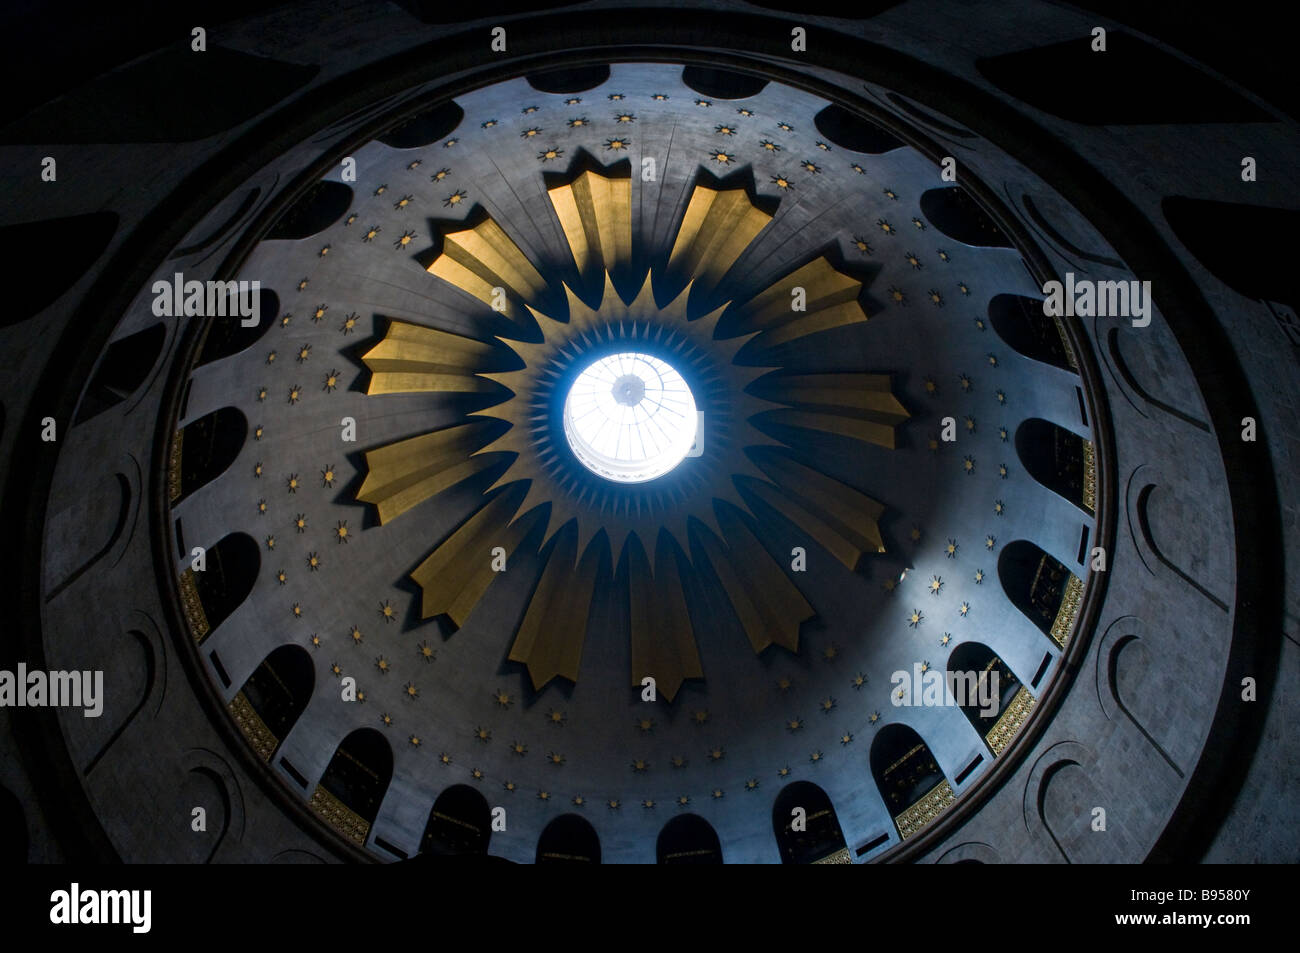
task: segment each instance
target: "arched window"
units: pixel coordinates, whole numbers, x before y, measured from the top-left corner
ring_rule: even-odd
[[[695,814],[684,814],[674,818],[664,825],[659,834],[656,847],[657,863],[662,864],[722,864],[722,855],[720,841],[713,827],[703,818]]]
[[[1056,424],[1039,418],[1031,418],[1022,422],[1017,429],[1015,439],[1016,452],[1026,470],[1036,481],[1092,515],[1095,502],[1096,477],[1092,443]]]
[[[180,580],[183,609],[194,640],[201,643],[251,594],[259,570],[261,557],[258,545],[248,534],[239,532],[228,535],[204,553],[202,572],[188,566]]]
[[[1063,647],[1078,609],[1082,591],[1082,581],[1056,559],[1031,542],[1019,539],[1005,546],[998,560],[999,579],[1010,601],[1016,606],[1059,646]]]
[[[439,795],[431,808],[421,841],[420,851],[421,855],[486,855],[491,832],[491,812],[487,801],[480,792],[466,785],[451,785]]]
[[[930,223],[947,236],[968,245],[982,247],[1012,247],[1011,243],[996,223],[965,189],[960,186],[948,186],[930,189],[922,194],[919,201],[921,212]]]
[[[300,240],[316,234],[331,225],[345,214],[352,203],[353,190],[343,182],[324,180],[317,182],[306,190],[280,217],[268,233],[265,240],[279,239]]]
[[[1002,659],[987,646],[976,641],[960,644],[950,655],[947,665],[950,690],[967,719],[986,741],[994,755],[1000,754],[1023,722],[1034,703],[1033,697]]]
[[[798,781],[789,784],[779,793],[773,806],[772,823],[783,863],[792,864],[825,863],[852,863],[851,858],[831,800],[822,788],[812,782]]]
[[[263,761],[269,762],[276,749],[288,734],[307,704],[314,688],[315,675],[312,661],[305,649],[295,645],[282,645],[267,655],[229,704],[230,712],[246,737]]]
[[[600,864],[600,842],[595,830],[589,822],[576,814],[565,814],[554,819],[546,827],[538,839],[536,863],[577,863]]]
[[[276,293],[268,289],[259,289],[258,323],[250,328],[243,325],[244,318],[238,313],[239,302],[235,295],[229,298],[226,305],[226,315],[213,317],[197,361],[196,366],[204,365],[242,352],[260,340],[274,322],[279,312],[279,299]]]
[[[154,366],[165,342],[165,327],[161,321],[150,327],[115,341],[108,346],[87,388],[77,412],[76,423],[82,423],[128,398],[142,385]]]
[[[929,747],[912,728],[899,724],[890,724],[881,729],[872,743],[869,759],[873,777],[902,838],[910,837],[939,815],[954,798],[951,788]]]
[[[392,776],[393,758],[388,742],[378,731],[367,727],[351,732],[337,748],[310,802],[312,809],[345,837],[360,845],[364,845]]]
[[[1005,293],[994,296],[989,302],[988,311],[989,320],[994,330],[1005,343],[1019,353],[1029,358],[1063,369],[1077,372],[1072,351],[1064,336],[1064,331],[1059,319],[1044,315],[1044,300]]]
[[[171,503],[176,504],[223,473],[237,458],[246,440],[248,427],[246,419],[241,411],[232,407],[224,407],[188,424],[175,435],[169,472],[169,491]]]

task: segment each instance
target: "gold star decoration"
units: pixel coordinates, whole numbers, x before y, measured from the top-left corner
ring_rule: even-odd
[[[786,729],[793,732],[800,730],[803,726],[803,721],[799,718],[794,718],[786,721]]]
[[[275,538],[272,534],[266,537],[266,543],[268,550],[273,550],[275,546]]]
[[[998,367],[999,360],[995,354],[989,353],[987,356],[987,361],[991,367]]]
[[[709,718],[709,713],[707,709],[696,709],[692,715],[692,719],[697,726],[705,724]]]
[[[775,153],[781,151],[782,147],[778,144],[766,139],[765,139],[760,142],[760,147],[767,151]]]
[[[725,796],[723,790],[719,788],[714,788],[710,795],[715,799],[721,799]]]
[[[938,595],[942,589],[943,581],[941,577],[933,575],[928,587],[931,594]]]
[[[714,761],[719,761],[725,758],[725,750],[720,746],[709,749],[708,756],[709,760]]]
[[[299,534],[306,532],[307,522],[305,514],[297,514],[294,521],[295,528]]]
[[[655,724],[654,720],[648,717],[643,717],[637,721],[635,726],[643,733],[648,733],[654,730]]]
[[[358,216],[357,213],[351,213],[345,221],[345,226],[349,226],[355,222]]]
[[[968,602],[963,602],[959,608],[959,614],[963,617],[967,616],[970,610],[970,606]]]
[[[485,774],[478,766],[471,769],[470,774],[471,778],[476,781],[484,780]]]
[[[700,107],[707,108],[712,106],[712,102],[708,100],[704,99],[696,99],[694,104]]]
[[[564,764],[565,760],[564,755],[553,751],[548,753],[547,760],[550,764],[557,766]]]
[[[827,714],[836,707],[836,700],[832,697],[826,697],[820,704],[821,710],[823,714]]]
[[[292,317],[292,313],[286,313],[280,317],[280,323],[282,327],[287,327],[291,323]]]
[[[307,560],[308,566],[311,571],[315,571],[319,570],[321,563],[317,553],[311,551],[308,555]]]
[[[776,127],[785,132],[793,132],[793,126],[786,122],[778,122]]]
[[[566,717],[565,713],[557,709],[550,709],[547,714],[547,720],[549,724],[559,727],[565,726],[566,721]]]
[[[410,170],[414,170],[418,168],[422,165],[422,159],[416,159],[409,163],[406,169]]]
[[[395,249],[400,249],[408,245],[416,237],[417,233],[413,230],[408,230],[401,235],[393,244]]]
[[[715,127],[715,133],[726,136],[733,136],[735,133],[735,129],[727,124],[720,124]]]
[[[840,736],[840,743],[843,745],[847,745],[853,742],[853,736],[851,732],[846,732]]]
[[[276,574],[276,579],[280,585],[285,585],[287,581],[287,574],[283,569],[279,569]]]
[[[563,155],[563,150],[553,147],[538,153],[538,159],[544,162],[557,159]]]
[[[960,374],[958,380],[962,390],[966,392],[971,392],[973,385],[973,381],[967,374]]]
[[[268,354],[266,361],[267,365],[274,363],[278,354],[275,350],[271,350]]]
[[[759,786],[759,782],[757,778],[751,778],[746,781],[744,786],[746,790],[751,791],[757,790]]]
[[[987,535],[985,541],[986,549],[991,551],[994,547],[996,542],[996,537],[993,535]]]
[[[852,163],[850,166],[851,170],[858,174],[863,175],[867,173],[864,167],[857,163]]]
[[[440,182],[451,174],[451,170],[448,168],[442,168],[430,176],[431,181]]]
[[[383,724],[387,727],[391,727],[393,723],[393,719],[390,714],[385,712],[380,715],[380,719]]]
[[[673,768],[684,768],[688,762],[682,755],[673,755],[670,759],[670,763]]]
[[[975,459],[969,455],[963,459],[963,470],[968,474],[973,474],[975,470]]]
[[[615,116],[616,123],[627,124],[634,123],[636,119],[635,115],[630,113],[620,113]]]
[[[908,618],[909,627],[917,628],[924,618],[923,613],[918,609],[914,609]]]
[[[787,764],[777,769],[778,777],[784,778],[789,776],[791,770]]]
[[[913,217],[911,220],[912,223],[917,229],[922,231],[925,230],[926,226],[919,218]]]
[[[387,674],[391,669],[391,664],[385,656],[381,655],[376,658],[376,666],[383,674]]]
[[[868,241],[863,237],[855,235],[852,240],[852,242],[859,252],[868,255],[872,254],[872,248]]]
[[[404,689],[405,694],[408,699],[413,699],[418,698],[419,691],[413,682],[408,682]]]
[[[873,711],[869,717],[869,722],[874,725],[878,722],[881,717],[879,711]]]
[[[299,401],[301,397],[301,385],[296,384],[291,387],[288,396],[288,403],[295,406]]]
[[[330,250],[331,245],[327,245],[323,246],[318,253],[318,256],[323,258],[327,256]]]
[[[384,619],[386,623],[390,623],[396,620],[396,610],[391,604],[389,600],[385,600],[380,606],[379,612]]]
[[[338,543],[345,543],[349,541],[349,533],[346,521],[340,520],[334,532]]]
[[[494,119],[490,119],[481,123],[481,128],[485,129],[492,128],[498,125],[498,120]]]
[[[928,297],[935,306],[939,307],[943,307],[943,299],[941,294],[936,290],[932,289],[927,292]]]
[[[855,689],[859,689],[864,686],[867,680],[867,676],[862,673],[858,673],[852,680],[852,685]]]
[[[510,793],[514,793],[517,788],[516,784],[512,781],[506,780],[508,781],[503,782],[503,786],[506,791]]]
[[[258,402],[264,402],[268,394],[267,388],[263,387],[258,390],[257,397]]]
[[[782,676],[777,680],[776,685],[777,689],[783,693],[788,693],[793,686],[793,680],[788,676]]]
[[[417,645],[417,651],[421,658],[427,663],[432,662],[436,657],[436,650],[425,640]]]
[[[680,795],[677,799],[677,803],[679,807],[684,807],[689,805],[690,801],[690,797],[686,795]]]
[[[819,763],[823,758],[823,754],[820,749],[812,752],[810,756],[810,762],[814,763]]]
[[[374,196],[378,196],[384,194],[387,189],[387,184],[382,184],[376,188],[374,192]]]
[[[940,640],[940,644],[944,646],[948,645],[952,638],[950,633],[945,632]]]
[[[439,755],[439,762],[444,766],[450,766],[453,762],[452,756],[448,753],[444,752]]]
[[[605,140],[604,146],[608,150],[619,151],[627,149],[628,144],[628,140],[621,138],[612,138]]]
[[[964,418],[964,425],[968,432],[974,434],[977,430],[977,424],[974,417],[969,415]]]
[[[328,392],[332,392],[337,388],[339,380],[339,372],[336,370],[332,370],[325,375],[323,389]]]
[[[451,207],[461,204],[467,196],[467,191],[462,189],[455,191],[447,196],[443,202],[443,207]]]
[[[786,176],[779,175],[775,175],[771,177],[771,182],[784,191],[792,191],[794,188]]]
[[[1005,514],[1005,503],[1001,500],[996,500],[994,506],[994,511],[996,515],[1001,516]]]
[[[813,162],[809,160],[803,160],[801,163],[801,167],[810,174],[820,174],[822,169]]]
[[[652,799],[643,799],[642,804],[643,808],[648,809],[653,809],[655,806],[655,801]]]
[[[937,251],[938,256],[942,261],[946,262],[950,262],[950,256],[946,251],[941,249]]]
[[[574,117],[576,118],[569,119],[567,124],[571,128],[578,128],[588,125],[588,121],[586,117]]]
[[[572,801],[573,805],[577,807],[581,807],[585,805],[585,799],[581,794],[573,796]]]
[[[527,754],[527,744],[517,741],[511,743],[510,749],[513,754],[522,757]]]
[[[354,625],[350,630],[349,634],[351,639],[354,644],[359,645],[364,641],[364,637],[359,627]]]
[[[473,735],[475,739],[481,743],[488,743],[491,739],[491,730],[485,727],[477,726],[473,729]]]
[[[734,155],[721,151],[716,151],[711,154],[711,158],[721,164],[730,164],[734,159]]]
[[[310,637],[309,636],[309,641],[314,648],[319,648],[321,644],[321,640],[320,636],[316,633],[312,633]]]
[[[443,143],[443,148],[451,148],[458,144],[459,139],[455,138],[450,138]]]
[[[612,810],[618,810],[621,805],[621,801],[616,798],[612,798],[607,801],[607,806]]]
[[[341,666],[336,661],[330,665],[330,672],[337,678],[341,677],[343,673]]]
[[[257,508],[259,515],[264,515],[267,510],[267,503],[265,499],[258,500]]]
[[[418,748],[422,743],[422,741],[417,735],[413,734],[408,738],[409,742],[413,747]]]
[[[648,762],[638,757],[631,762],[631,767],[634,773],[643,773],[647,771],[649,767]]]
[[[913,526],[910,531],[910,537],[912,541],[916,542],[920,540],[922,535],[921,529],[917,526]]]
[[[954,559],[959,547],[956,540],[950,538],[945,547],[945,553],[947,558]]]
[[[974,575],[974,582],[978,585],[982,584],[984,577],[984,571],[981,569],[977,569]]]

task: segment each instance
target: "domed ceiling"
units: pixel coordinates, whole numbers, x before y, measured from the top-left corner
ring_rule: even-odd
[[[50,267],[46,280],[20,282],[0,356],[3,509],[17,536],[7,556],[19,611],[0,648],[31,669],[103,672],[103,718],[35,708],[1,712],[0,822],[47,801],[60,830],[34,823],[33,853],[131,861],[414,861],[457,855],[525,862],[1131,862],[1185,855],[1240,859],[1247,843],[1284,843],[1288,710],[1283,605],[1300,606],[1285,557],[1300,537],[1278,512],[1292,490],[1294,296],[1262,227],[1286,196],[1273,174],[1294,151],[1294,131],[1270,105],[1116,27],[1105,58],[1090,50],[1093,14],[1041,4],[990,20],[987,6],[883,3],[834,19],[740,3],[655,13],[594,0],[577,11],[500,12],[508,37],[421,2],[375,6],[372,21],[309,4],[211,27],[207,60],[176,50],[124,67],[131,121],[114,86],[42,107],[0,134],[58,160],[61,184],[15,195],[30,222],[0,228],[16,273]],[[207,831],[165,822],[205,807]],[[1051,281],[1078,307],[1056,311]],[[1247,147],[1259,181],[1237,172]]]
[[[487,85],[414,117],[358,148],[304,195],[277,226],[249,254],[237,277],[261,280],[263,299],[276,302],[254,341],[226,357],[202,353],[188,384],[183,424],[234,408],[249,431],[228,469],[172,506],[187,541],[256,540],[258,571],[247,598],[210,632],[192,569],[181,577],[194,634],[237,718],[298,773],[319,773],[348,732],[377,727],[393,750],[393,782],[378,835],[389,844],[417,843],[432,798],[454,781],[476,786],[511,819],[494,840],[532,842],[554,803],[618,818],[607,861],[624,841],[653,840],[669,815],[811,779],[832,795],[841,816],[865,815],[878,827],[914,833],[995,763],[1051,678],[1081,601],[1080,533],[1092,532],[1096,470],[1078,373],[1018,353],[990,327],[989,302],[999,296],[1042,297],[1018,252],[976,204],[954,205],[940,165],[838,105],[780,82],[673,64],[619,63]],[[691,386],[702,424],[696,453],[658,479],[625,485],[590,472],[571,451],[559,413],[577,373],[597,358],[630,351],[672,362]],[[1020,683],[1001,703],[993,742],[956,707],[910,707],[911,680],[977,643]],[[316,688],[296,728],[275,739],[237,688],[282,644],[310,647]],[[872,795],[871,747],[888,725],[906,726],[923,739],[932,782],[921,800],[899,806]],[[1079,445],[1088,495],[1072,501],[1035,481],[1017,455],[1016,433],[1045,417]],[[1044,550],[1037,573],[1055,576],[1059,609],[1029,618],[999,581],[999,560],[1015,540]],[[766,833],[767,813],[714,810],[705,814],[728,844]],[[1063,332],[1042,316],[1057,354],[1070,351]],[[325,816],[339,806],[318,790],[312,801]]]

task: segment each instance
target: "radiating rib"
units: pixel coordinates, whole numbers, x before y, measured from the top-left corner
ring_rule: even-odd
[[[456,334],[398,320],[392,320],[384,338],[361,357],[371,372],[366,394],[437,392],[489,393],[495,390],[492,384],[476,375],[476,371],[487,367],[496,349],[493,345]]]
[[[643,677],[650,676],[655,679],[657,692],[671,702],[685,679],[704,677],[679,575],[676,544],[659,545],[653,574],[641,540],[634,535],[628,538],[627,547],[630,605],[631,676],[633,686],[641,686]]]
[[[868,316],[858,300],[862,287],[861,282],[837,270],[824,256],[809,262],[772,284],[739,308],[740,319],[736,325],[748,332],[762,332],[757,343],[766,348],[826,330],[867,321]],[[794,311],[792,290],[803,287],[806,298],[804,311]]]
[[[501,547],[508,559],[535,524],[541,511],[535,511],[513,523],[509,522],[518,503],[518,494],[508,492],[499,494],[482,507],[433,551],[410,575],[423,591],[421,618],[446,615],[456,627],[463,625],[493,580],[502,574],[492,569],[493,548]]]
[[[895,449],[895,427],[910,416],[890,390],[890,376],[877,374],[833,374],[774,376],[762,379],[755,389],[771,400],[793,405],[794,409],[773,410],[763,414],[761,419],[789,426],[838,434],[891,449]]]
[[[367,475],[357,495],[358,500],[376,505],[380,523],[385,523],[420,503],[500,461],[502,456],[486,455],[470,456],[484,439],[488,426],[485,421],[474,422],[415,436],[365,453]]]
[[[450,283],[491,306],[494,298],[494,289],[500,287],[512,293],[513,299],[508,296],[502,312],[517,325],[527,326],[526,316],[516,301],[536,301],[545,291],[546,283],[533,265],[504,230],[493,219],[489,218],[471,228],[444,234],[442,253],[427,268],[428,272]]]
[[[718,518],[726,544],[709,532],[699,533],[699,539],[728,596],[734,611],[756,655],[774,643],[794,652],[798,651],[800,623],[814,616],[815,612],[788,576],[748,528],[737,512],[729,507],[718,506]]]
[[[885,551],[877,522],[885,506],[845,484],[786,458],[767,454],[757,460],[759,465],[778,486],[746,481],[746,487],[815,539],[851,570],[855,569],[863,553],[881,553]]]
[[[614,178],[587,170],[571,183],[550,189],[548,193],[565,235],[576,266],[585,281],[593,280],[602,270],[611,271],[630,260],[631,251],[631,181],[629,177]]]
[[[754,207],[744,189],[717,190],[704,186],[695,186],[675,239],[668,263],[669,272],[693,276],[695,291],[706,294],[712,290],[754,239],[771,220],[772,216]]]
[[[596,547],[587,548],[579,562],[577,526],[571,521],[560,532],[532,597],[509,654],[510,661],[523,662],[528,668],[534,690],[540,690],[554,677],[561,676],[577,683],[591,600],[600,564],[602,550]]]

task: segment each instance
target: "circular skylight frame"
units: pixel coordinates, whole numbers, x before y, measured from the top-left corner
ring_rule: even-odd
[[[698,408],[689,385],[679,371],[665,360],[641,351],[611,353],[591,361],[579,372],[567,391],[561,415],[565,438],[575,457],[586,469],[602,478],[618,484],[639,484],[658,479],[676,468],[692,452],[698,432]]]

